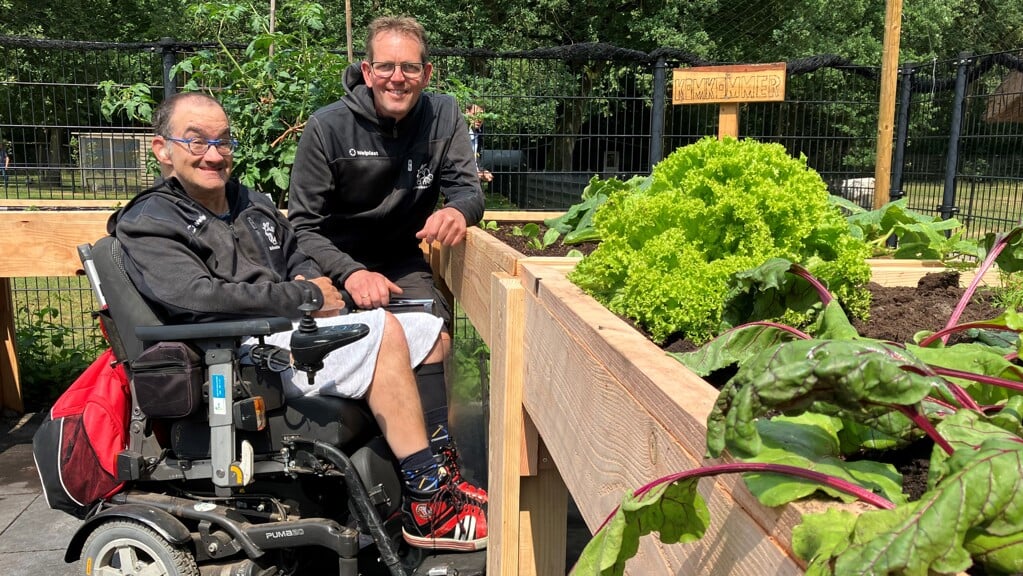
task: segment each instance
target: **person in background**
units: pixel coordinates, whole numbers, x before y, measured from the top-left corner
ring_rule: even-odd
[[[224,108],[213,98],[201,93],[186,92],[166,98],[154,113],[153,151],[161,167],[161,179],[110,217],[107,230],[121,241],[127,273],[141,294],[160,312],[165,321],[197,322],[259,316],[299,317],[302,304],[314,304],[327,325],[359,322],[371,328],[367,336],[328,355],[316,384],[311,386],[300,371],[284,382],[286,396],[325,394],[365,399],[399,463],[404,482],[403,535],[410,545],[426,548],[464,551],[484,549],[487,544],[486,512],[468,497],[430,447],[412,366],[439,361],[443,353],[439,338],[442,321],[429,313],[403,314],[401,319],[382,309],[344,316],[336,315],[345,304],[337,288],[299,248],[289,222],[263,194],[253,193],[230,177],[236,145]],[[286,343],[290,333],[274,336]]]
[[[470,104],[466,109],[465,113],[468,119],[470,141],[472,145],[476,166],[477,174],[481,181],[488,183],[493,182],[493,175],[489,170],[481,169],[479,162],[482,156],[483,148],[483,131],[484,111],[483,107],[476,104]]]
[[[0,141],[0,173],[2,175],[5,191],[8,189],[9,181],[9,176],[8,171],[10,164],[10,155],[7,150],[7,146],[5,142]]]
[[[451,311],[446,297],[439,291],[420,245],[422,241],[450,246],[463,242],[467,228],[483,219],[484,201],[466,121],[454,97],[425,91],[432,74],[425,29],[411,17],[379,17],[369,25],[365,60],[351,65],[344,73],[345,97],[316,111],[308,120],[298,144],[290,185],[288,212],[302,250],[316,260],[323,273],[348,292],[357,308],[371,309],[386,306],[394,296],[432,301],[431,310],[444,319],[446,329],[441,336],[447,358],[450,354]],[[442,456],[470,498],[486,504],[488,494],[462,479],[456,448],[449,435],[446,371],[444,361],[419,366],[416,376],[433,450]]]

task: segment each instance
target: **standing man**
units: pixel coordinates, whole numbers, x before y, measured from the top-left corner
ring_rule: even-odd
[[[263,194],[253,193],[230,177],[237,141],[233,139],[226,113],[216,100],[202,93],[184,92],[166,98],[155,111],[152,150],[160,164],[162,178],[110,217],[107,230],[122,242],[126,272],[145,299],[167,320],[196,322],[257,316],[301,317],[299,306],[310,303],[336,323],[356,321],[355,316],[336,316],[344,304],[340,293],[314,262],[300,251],[289,223]],[[289,396],[325,394],[365,399],[399,463],[405,489],[402,507],[404,540],[416,547],[462,551],[484,549],[487,543],[486,512],[469,498],[430,448],[412,367],[422,362],[438,362],[442,353],[438,337],[441,321],[429,314],[407,314],[401,319],[381,309],[357,314],[357,321],[370,327],[368,336],[326,356],[322,381],[312,386],[302,375],[289,370],[284,389]],[[286,333],[272,337],[286,343]]]
[[[468,119],[469,129],[469,135],[476,164],[477,175],[481,181],[487,183],[492,182],[493,176],[491,172],[480,167],[479,162],[481,158],[483,150],[483,117],[484,111],[483,107],[476,104],[470,104],[466,109],[466,115]]]
[[[432,273],[419,245],[421,240],[452,246],[464,241],[467,226],[476,225],[483,216],[484,202],[465,120],[456,100],[450,96],[423,92],[432,74],[425,31],[415,19],[407,17],[381,17],[370,23],[366,45],[366,60],[345,70],[346,96],[311,115],[300,139],[293,168],[288,210],[302,250],[316,260],[325,275],[350,294],[356,307],[367,309],[385,306],[393,295],[434,300],[433,311],[445,319],[446,331],[441,335],[446,357],[450,352],[451,312],[445,297],[435,288]],[[433,450],[445,456],[448,466],[457,471],[457,454],[448,434],[448,408],[443,361],[419,367],[416,376]],[[486,493],[464,482],[464,489],[485,504]],[[436,210],[441,196],[444,205]]]

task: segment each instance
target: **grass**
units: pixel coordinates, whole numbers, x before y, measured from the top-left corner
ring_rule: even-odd
[[[39,171],[33,169],[26,172],[15,169],[7,171],[10,177],[3,196],[8,199],[29,200],[126,200],[142,190],[143,184],[139,179],[137,171],[112,171],[94,175],[97,186],[86,186],[82,181],[81,170],[60,170],[60,183],[41,180]]]

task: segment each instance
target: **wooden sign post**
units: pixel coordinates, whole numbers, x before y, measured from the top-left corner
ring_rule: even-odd
[[[720,103],[718,139],[728,136],[738,139],[738,104],[746,102],[784,101],[785,95],[786,63],[778,63],[678,68],[673,71],[672,104],[699,104]]]

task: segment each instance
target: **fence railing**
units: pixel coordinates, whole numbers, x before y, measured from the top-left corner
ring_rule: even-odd
[[[499,54],[435,49],[434,89],[443,90],[461,81],[487,113],[482,164],[495,175],[488,192],[521,210],[563,209],[575,202],[590,177],[643,175],[672,150],[717,132],[718,112],[714,105],[673,106],[670,102],[671,68],[694,64],[692,59],[665,49],[648,55],[593,44],[523,53]],[[126,200],[152,181],[146,166],[148,128],[103,115],[101,81],[149,85],[156,100],[177,88],[170,68],[182,58],[208,46],[168,41],[130,45],[0,38],[0,139],[12,162],[4,177],[4,196],[10,204],[36,200]],[[970,236],[1006,229],[1019,221],[1023,193],[1023,51],[957,58],[902,67],[899,87],[891,197],[907,197],[912,209],[963,220]],[[862,199],[872,192],[878,120],[878,70],[829,56],[789,61],[785,102],[743,104],[740,108],[739,135],[782,144],[794,155],[803,155],[835,192]],[[76,291],[56,288],[50,279],[32,279],[12,285],[19,327],[45,309],[90,309],[88,301],[68,306],[59,300]],[[85,322],[71,321],[84,343],[94,334]]]

